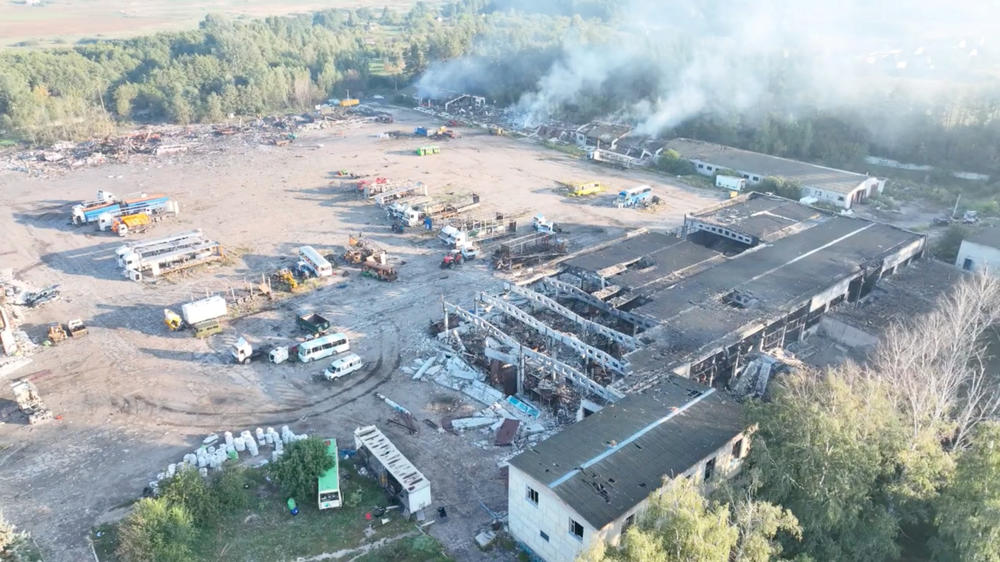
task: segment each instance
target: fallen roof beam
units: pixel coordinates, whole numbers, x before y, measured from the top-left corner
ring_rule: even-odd
[[[452,312],[513,348],[518,354],[542,367],[566,378],[577,386],[610,402],[614,402],[624,397],[624,394],[618,391],[601,385],[574,368],[544,354],[535,351],[525,346],[483,318],[456,305],[443,301],[445,313]]]
[[[507,283],[504,288],[508,291],[528,299],[582,326],[586,331],[598,333],[620,344],[627,346],[631,351],[641,346],[638,339],[582,317],[550,298],[534,290],[523,288],[513,284]]]
[[[631,323],[644,329],[652,328],[658,324],[655,320],[649,319],[626,312],[613,307],[607,303],[580,289],[572,285],[550,277],[545,277],[540,280],[542,284],[547,286],[554,291],[557,295],[564,294],[570,297],[590,305],[614,317]]]
[[[625,374],[627,363],[615,358],[609,354],[586,343],[571,335],[555,329],[540,321],[527,312],[514,305],[499,298],[484,293],[480,295],[480,300],[498,309],[503,313],[518,320],[544,335],[562,343],[586,358],[614,371],[619,374]]]

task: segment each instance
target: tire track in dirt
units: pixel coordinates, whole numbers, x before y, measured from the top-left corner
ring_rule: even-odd
[[[140,395],[132,398],[152,411],[178,415],[182,417],[213,418],[211,423],[198,420],[185,421],[177,420],[157,420],[157,425],[197,428],[217,428],[223,425],[277,425],[288,424],[331,412],[354,402],[389,382],[393,373],[399,368],[402,358],[398,348],[399,327],[394,323],[389,323],[391,329],[389,334],[384,331],[380,333],[381,349],[380,356],[374,367],[362,377],[341,388],[336,389],[314,400],[267,410],[221,411],[185,409],[157,403]],[[298,412],[297,416],[289,418],[263,417],[285,415],[293,412]],[[358,391],[355,396],[329,403],[337,398]],[[367,384],[376,379],[374,384]]]

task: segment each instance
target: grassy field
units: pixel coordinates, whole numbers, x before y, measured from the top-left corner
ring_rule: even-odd
[[[332,8],[351,8],[368,7],[379,13],[384,6],[403,11],[413,5],[415,0],[343,0],[335,2],[311,0],[167,0],[140,2],[116,0],[94,0],[86,2],[75,0],[42,0],[40,4],[32,6],[5,1],[0,3],[0,46],[24,45],[31,46],[67,45],[82,40],[130,37],[163,31],[193,28],[207,13],[219,13],[234,18],[253,18],[300,13]]]
[[[401,519],[399,510],[388,510],[386,515],[391,521],[384,526],[375,517],[371,523],[365,518],[375,505],[386,506],[386,496],[372,479],[359,476],[352,463],[345,461],[341,464],[341,489],[345,499],[345,507],[319,512],[312,497],[309,501],[299,501],[300,513],[292,517],[285,506],[285,499],[274,486],[266,482],[261,471],[248,471],[248,482],[253,493],[250,508],[224,515],[218,526],[203,534],[202,539],[195,550],[204,561],[278,561],[349,550],[348,558],[363,555],[359,560],[367,562],[444,562],[449,560],[436,540],[419,532],[414,523]],[[106,525],[93,530],[92,539],[101,562],[117,562],[115,526]],[[386,539],[384,546],[373,548],[365,555],[365,546]],[[365,529],[371,524],[376,532],[370,537],[365,537]]]

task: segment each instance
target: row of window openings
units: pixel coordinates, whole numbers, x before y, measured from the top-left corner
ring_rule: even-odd
[[[578,539],[582,540],[584,532],[583,526],[578,522],[570,518],[569,521],[569,533]],[[714,457],[705,463],[703,478],[704,481],[708,481],[713,477],[716,460]],[[733,444],[732,451],[733,463],[742,457],[743,440],[739,439]],[[539,492],[527,485],[527,499],[533,504],[537,506],[539,502]],[[626,519],[623,528],[623,530],[634,524],[635,518],[635,514],[631,514]],[[550,537],[545,532],[540,530],[538,535],[548,543]]]
[[[708,171],[713,171],[714,169],[712,166],[708,165],[699,164],[696,166],[700,169],[705,169]],[[759,181],[761,179],[757,176],[752,176],[745,174],[742,176],[746,179],[750,179],[755,182]]]
[[[706,229],[714,233],[722,235],[730,236],[734,236],[739,239],[739,240],[748,244],[752,242],[748,237],[734,234],[728,230],[713,226],[706,227]]]

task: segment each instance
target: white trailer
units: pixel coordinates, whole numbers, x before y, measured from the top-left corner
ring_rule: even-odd
[[[205,321],[217,319],[226,316],[228,312],[227,303],[223,297],[216,295],[191,302],[181,305],[182,317],[185,323],[192,325]]]
[[[140,282],[147,275],[154,277],[189,267],[222,259],[222,246],[217,242],[205,239],[199,230],[155,240],[134,243],[120,247],[116,252],[117,260],[127,278]]]
[[[716,186],[721,188],[728,189],[739,192],[743,191],[747,187],[747,182],[746,178],[723,175],[716,175]]]
[[[406,511],[412,514],[431,505],[431,494],[430,483],[423,475],[384,435],[375,425],[356,428],[354,432],[355,447],[364,462],[375,474],[380,484],[401,501]]]

